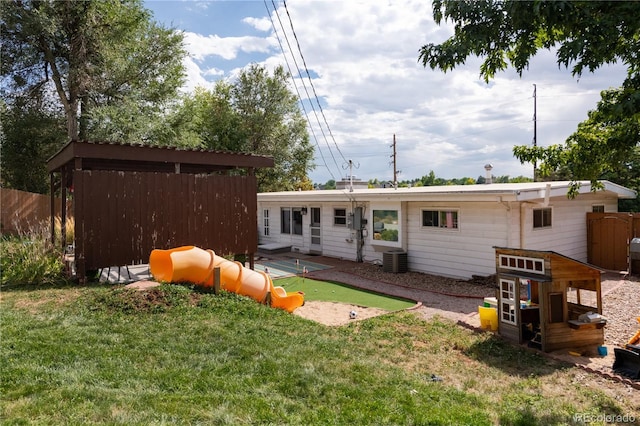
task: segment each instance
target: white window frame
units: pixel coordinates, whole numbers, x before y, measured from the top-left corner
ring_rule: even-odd
[[[528,272],[538,274],[544,275],[545,273],[544,259],[538,258],[520,256],[500,254],[499,257],[499,264],[500,268],[505,269]]]
[[[270,224],[269,209],[263,209],[263,235],[265,236],[269,236],[270,234]]]
[[[281,234],[293,235],[302,236],[303,234],[302,212],[302,208],[298,207],[281,207],[280,212],[280,228]],[[285,211],[289,211],[289,229],[287,230],[284,229],[283,218],[283,214]],[[298,233],[295,232],[295,227],[294,218],[296,211],[300,217],[300,229],[299,227],[300,232]]]
[[[550,207],[543,207],[541,208],[534,208],[532,211],[532,225],[533,229],[537,230],[546,229],[552,228],[553,222],[553,209]],[[543,216],[541,217],[542,222],[541,226],[536,226],[535,222],[536,222],[535,218],[536,212],[541,212]],[[545,224],[544,221],[545,216],[544,214],[545,210],[549,212],[549,224]]]
[[[422,229],[430,229],[428,230],[437,229],[444,230],[448,232],[460,231],[460,210],[457,208],[439,208],[422,208],[420,214],[420,224]],[[424,215],[426,211],[433,212],[437,212],[438,220],[438,225],[424,225]],[[455,217],[454,224],[456,226],[450,227],[446,226],[446,220],[443,227],[441,218],[444,214],[446,218],[447,213],[455,213]]]
[[[347,208],[339,207],[334,207],[333,210],[333,224],[334,226],[343,227],[347,227],[348,217],[348,215]],[[336,214],[338,210],[343,211],[344,211],[344,216]],[[344,223],[339,223],[335,222],[339,219],[344,220]]]
[[[501,278],[500,281],[500,321],[508,324],[517,325],[516,303],[518,302],[516,299],[516,279],[513,280]]]

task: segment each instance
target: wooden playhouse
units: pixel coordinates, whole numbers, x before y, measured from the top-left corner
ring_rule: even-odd
[[[499,334],[508,339],[520,343],[526,343],[547,352],[563,349],[575,349],[603,344],[606,320],[602,315],[601,282],[601,270],[552,251],[545,251],[503,248],[495,248],[495,252],[498,289],[497,306]]]

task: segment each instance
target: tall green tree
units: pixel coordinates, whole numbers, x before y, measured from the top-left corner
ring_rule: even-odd
[[[425,67],[449,71],[464,63],[469,56],[484,57],[479,74],[488,82],[496,73],[512,66],[520,74],[526,70],[532,57],[541,49],[556,49],[557,65],[570,68],[573,75],[578,77],[585,71],[593,71],[606,64],[621,62],[627,66],[628,76],[620,90],[604,91],[597,112],[578,127],[578,131],[572,135],[564,146],[558,145],[547,148],[516,147],[513,154],[522,161],[540,161],[542,170],[549,173],[564,165],[570,169],[574,179],[598,179],[604,171],[614,169],[637,146],[640,117],[639,85],[640,63],[640,10],[638,2],[600,1],[512,1],[479,0],[475,1],[433,0],[433,15],[437,24],[450,19],[454,25],[454,35],[442,43],[424,45],[420,50],[419,58]]]
[[[0,179],[2,186],[37,193],[47,193],[49,189],[49,177],[44,164],[59,148],[66,141],[64,116],[40,103],[14,103],[10,105],[0,101],[0,147],[1,151],[0,162]]]
[[[304,189],[311,189],[312,185],[306,173],[314,167],[312,162],[314,149],[310,143],[305,120],[301,113],[297,97],[289,87],[287,83],[289,76],[281,66],[275,68],[271,76],[263,66],[253,64],[241,72],[231,90],[234,106],[239,115],[244,128],[246,137],[243,151],[273,156],[276,167],[257,171],[257,176],[261,192]]]
[[[130,142],[134,139],[142,139],[152,131],[149,120],[160,112],[162,103],[175,97],[185,77],[181,61],[185,54],[181,34],[164,28],[151,21],[151,14],[143,8],[140,0],[75,1],[71,0],[7,0],[0,3],[1,28],[3,36],[2,51],[2,95],[9,104],[18,97],[55,96],[65,116],[68,139],[108,137]]]
[[[254,64],[241,71],[234,81],[218,81],[214,89],[210,91],[201,88],[185,98],[181,106],[169,119],[179,131],[178,139],[182,141],[197,141],[204,149],[227,150],[272,156],[276,167],[256,171],[259,188],[261,192],[312,189],[312,184],[308,177],[308,172],[313,169],[313,148],[310,144],[305,121],[301,113],[297,98],[287,85],[288,75],[282,67],[277,67],[271,75],[264,67]]]

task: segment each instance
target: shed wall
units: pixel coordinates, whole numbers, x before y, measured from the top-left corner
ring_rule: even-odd
[[[253,253],[257,250],[256,181],[255,176],[196,175],[139,172],[91,171],[74,170],[76,259],[79,268],[92,269],[113,266],[147,263],[151,251],[155,248],[165,249],[185,245],[194,245],[210,249],[221,255],[240,253]]]

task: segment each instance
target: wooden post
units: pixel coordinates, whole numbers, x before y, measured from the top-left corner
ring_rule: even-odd
[[[52,171],[50,174],[50,221],[51,243],[55,247],[55,183],[54,174]]]
[[[213,276],[213,284],[214,292],[216,295],[220,293],[221,284],[220,283],[220,267],[214,267]]]

